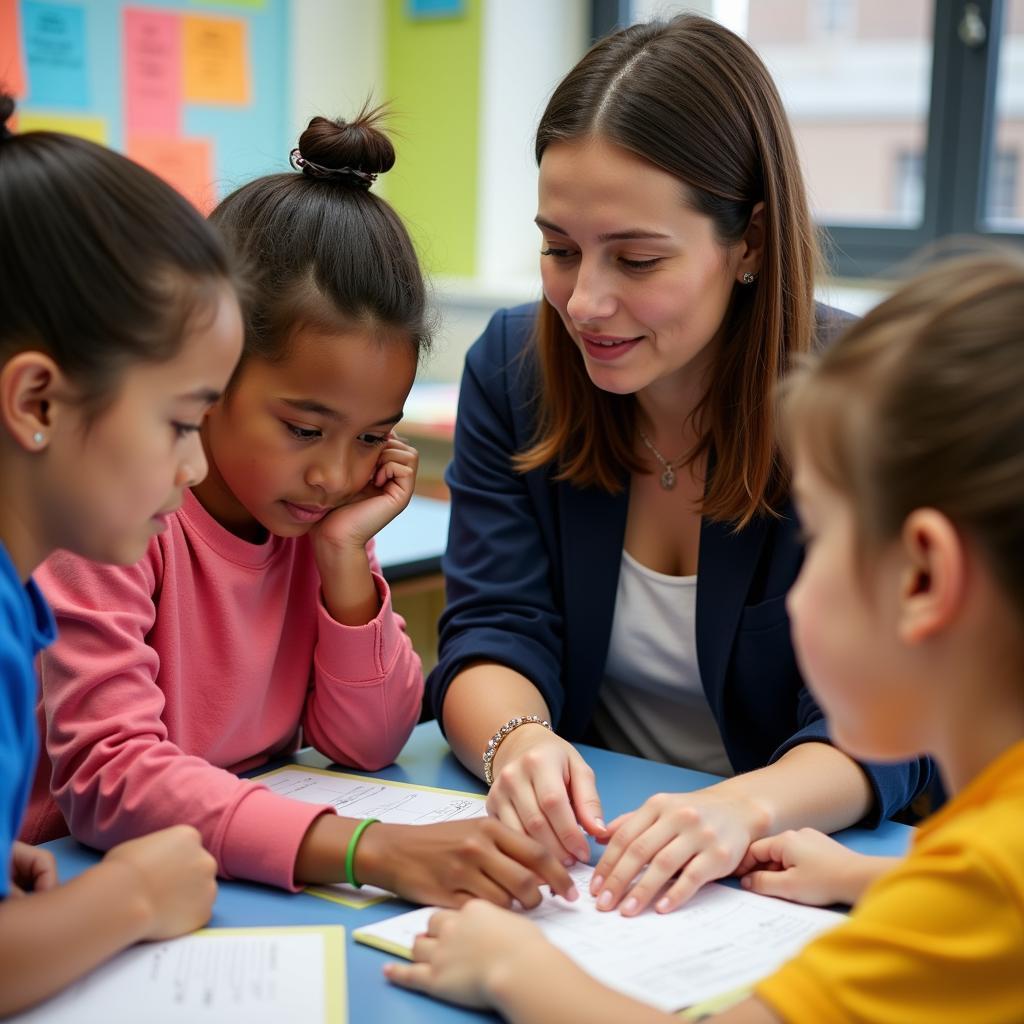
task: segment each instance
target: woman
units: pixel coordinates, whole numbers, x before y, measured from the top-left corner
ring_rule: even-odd
[[[796,825],[831,831],[859,822],[875,823],[902,807],[929,782],[929,764],[860,765],[830,745],[826,726],[795,665],[784,601],[802,558],[785,468],[774,442],[772,388],[793,357],[833,337],[845,317],[813,303],[818,254],[792,136],[776,89],[759,58],[742,40],[710,20],[688,15],[623,30],[597,43],[555,90],[537,133],[543,298],[539,306],[499,312],[467,357],[451,468],[452,523],[445,565],[449,602],[441,623],[440,660],[428,683],[433,703],[455,753],[470,769],[494,779],[487,806],[497,818],[537,838],[567,863],[590,858],[582,829],[609,845],[591,885],[601,907],[639,914],[678,872],[656,908],[672,911],[706,881],[731,873],[752,841]],[[569,741],[581,739],[731,777],[697,794],[661,794],[606,827],[591,771]]]

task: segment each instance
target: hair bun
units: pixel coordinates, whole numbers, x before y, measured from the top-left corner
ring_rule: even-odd
[[[333,120],[322,117],[314,117],[300,137],[298,151],[305,162],[330,171],[351,169],[370,176],[389,171],[395,163],[395,151],[391,142],[380,126],[386,115],[384,107],[371,108],[365,107],[354,120],[347,122],[342,119]]]
[[[13,134],[8,127],[7,122],[13,114],[15,109],[15,100],[10,94],[4,93],[0,93],[0,139],[9,137]]]

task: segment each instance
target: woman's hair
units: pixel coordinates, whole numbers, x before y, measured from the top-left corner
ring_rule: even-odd
[[[858,529],[858,548],[871,551],[897,538],[909,513],[926,506],[943,513],[983,548],[997,577],[1024,612],[1024,363],[1024,255],[995,251],[945,262],[912,280],[851,328],[816,361],[797,371],[782,387],[784,444],[790,451],[797,444],[823,479],[853,502]]]
[[[756,285],[735,287],[720,333],[710,386],[694,415],[701,439],[689,457],[714,452],[714,463],[701,512],[708,517],[742,525],[783,498],[787,482],[775,442],[772,390],[795,354],[809,349],[814,331],[813,283],[820,257],[794,143],[779,95],[762,61],[741,38],[709,19],[687,14],[668,21],[631,26],[599,41],[558,85],[541,120],[535,141],[538,164],[549,144],[595,136],[618,145],[677,177],[685,186],[680,200],[713,221],[718,241],[725,247],[743,238],[756,203],[764,202],[764,253]],[[538,402],[538,426],[532,445],[514,459],[521,472],[554,463],[558,479],[618,492],[625,472],[647,471],[635,453],[636,397],[612,395],[593,386],[557,312],[543,300],[536,329],[541,392]]]
[[[0,94],[0,361],[21,351],[36,350],[49,354],[80,391],[83,405],[92,416],[110,400],[125,367],[140,361],[164,361],[176,355],[192,317],[210,312],[222,287],[237,283],[226,251],[216,232],[183,197],[158,177],[117,153],[83,139],[47,131],[11,134],[5,126],[15,107],[12,97]]]
[[[243,260],[254,286],[245,310],[246,329],[243,362],[252,355],[271,361],[286,358],[289,338],[298,326],[335,334],[359,325],[399,332],[409,339],[418,357],[430,347],[430,333],[423,276],[409,235],[393,207],[369,190],[376,175],[390,169],[395,163],[394,147],[380,128],[382,109],[364,110],[351,122],[314,117],[301,136],[291,162],[301,172],[264,176],[237,189],[220,203],[210,217]]]

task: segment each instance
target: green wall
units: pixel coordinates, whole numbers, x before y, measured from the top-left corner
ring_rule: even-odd
[[[410,20],[406,0],[388,0],[384,37],[386,80],[382,91],[395,113],[391,123],[397,154],[396,168],[386,176],[386,195],[408,224],[427,272],[435,274],[473,277],[476,266],[478,132],[480,96],[481,0],[466,0],[464,15],[455,18]]]

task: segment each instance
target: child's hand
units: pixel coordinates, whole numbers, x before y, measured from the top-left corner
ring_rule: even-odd
[[[53,854],[46,850],[15,840],[11,854],[11,879],[10,896],[18,896],[30,891],[38,893],[55,888],[58,882],[56,862]]]
[[[514,899],[529,909],[541,902],[540,884],[547,884],[552,891],[572,901],[579,896],[567,871],[541,844],[488,817],[423,826],[375,825],[363,834],[356,858],[356,877],[383,887],[411,901],[426,905],[459,906],[475,896],[508,908]]]
[[[364,549],[369,540],[408,506],[413,493],[419,458],[417,450],[391,434],[381,451],[373,475],[363,490],[325,517],[310,532],[317,548]]]
[[[655,795],[634,811],[621,816],[608,824],[608,848],[595,868],[590,888],[601,910],[610,910],[621,904],[621,913],[627,917],[641,913],[654,899],[657,912],[673,911],[692,897],[704,883],[732,874],[751,842],[757,814],[750,802],[718,792],[714,786],[700,792]],[[677,875],[665,894],[659,897],[659,891]]]
[[[548,944],[537,927],[525,918],[479,900],[472,900],[459,911],[439,911],[431,916],[426,933],[417,937],[413,950],[414,964],[388,963],[384,969],[386,977],[395,984],[468,1007],[487,1009],[496,1005],[489,981],[496,970],[516,973],[512,960],[522,961],[532,955],[543,955]],[[524,982],[529,984],[529,971],[520,969]]]
[[[104,863],[114,863],[128,867],[135,879],[148,924],[143,938],[149,940],[168,939],[194,930],[209,921],[216,892],[216,861],[202,846],[198,831],[190,826],[178,825],[121,844],[111,849],[104,858]]]
[[[825,906],[837,903],[854,904],[868,884],[891,867],[893,858],[870,857],[850,850],[828,836],[814,829],[802,828],[753,842],[736,871],[744,888],[754,892],[810,905]]]

